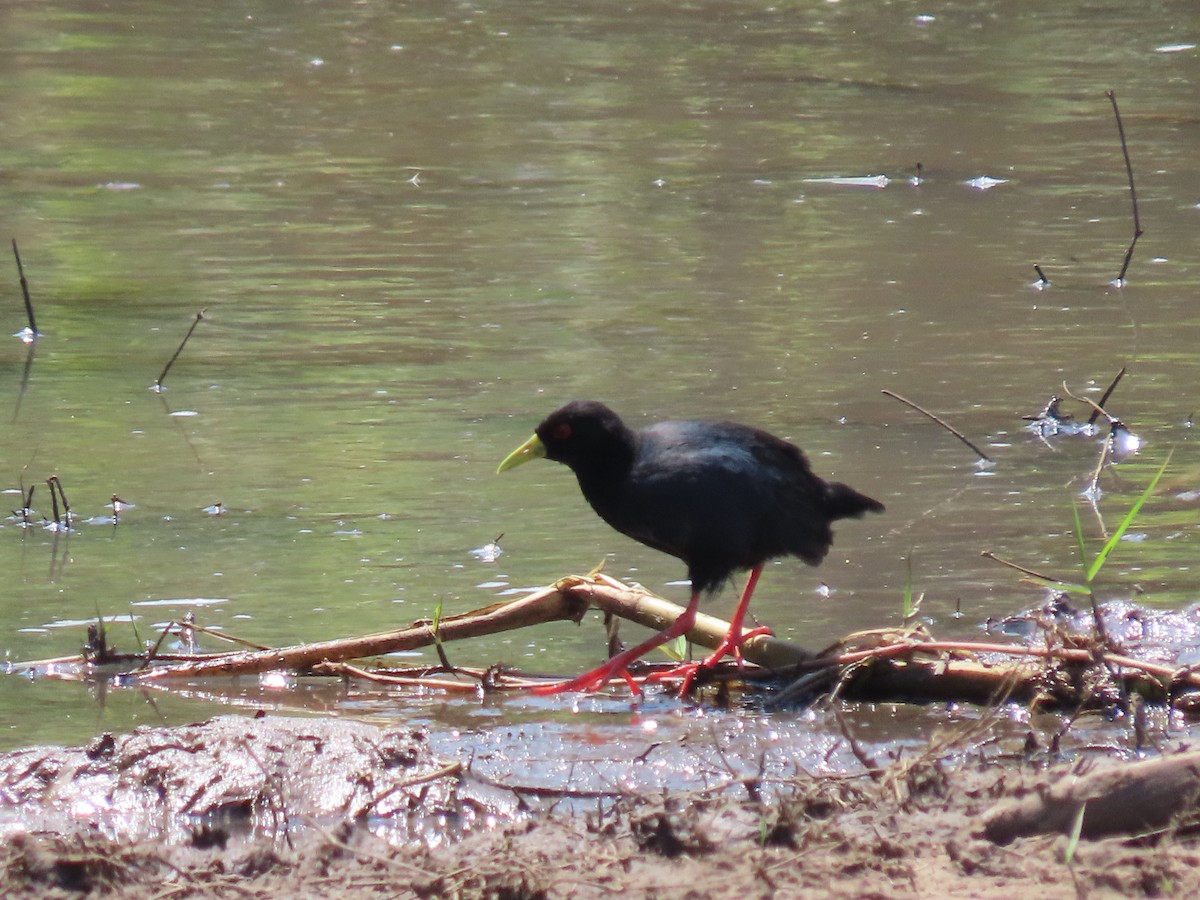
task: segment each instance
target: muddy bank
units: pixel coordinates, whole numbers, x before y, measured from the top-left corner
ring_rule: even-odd
[[[931,758],[852,776],[797,779],[767,800],[750,779],[739,796],[698,791],[611,796],[588,813],[525,809],[516,797],[474,780],[468,767],[434,757],[421,731],[385,731],[366,724],[328,720],[226,717],[179,729],[146,728],[127,736],[103,737],[83,749],[33,748],[0,756],[0,895],[18,897],[101,895],[119,897],[382,896],[598,897],[620,892],[659,897],[764,897],[802,892],[807,896],[929,896],[1004,897],[1021,890],[1037,896],[1188,896],[1200,893],[1200,854],[1179,811],[1157,826],[1098,840],[1071,841],[1071,821],[1054,823],[1047,834],[988,836],[999,811],[1052,793],[1051,785],[1080,784],[1090,773],[1077,766],[1040,770],[1021,764],[951,764]],[[1137,771],[1131,763],[1102,759],[1086,769]]]
[[[298,831],[351,821],[386,829],[397,842],[421,839],[459,839],[479,821],[513,814],[515,802],[460,778],[460,764],[436,760],[421,729],[385,730],[363,723],[333,719],[221,716],[201,724],[172,728],[145,727],[125,736],[102,735],[83,748],[37,747],[0,755],[0,826],[6,831],[22,830],[87,836],[102,835],[120,842],[161,841],[175,845],[269,838],[287,843]]]

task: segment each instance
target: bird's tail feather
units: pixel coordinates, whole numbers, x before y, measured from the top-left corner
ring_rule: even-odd
[[[886,509],[883,504],[854,490],[845,484],[834,482],[826,484],[825,503],[828,516],[833,520],[844,518],[859,518],[869,511],[874,512],[882,512]]]

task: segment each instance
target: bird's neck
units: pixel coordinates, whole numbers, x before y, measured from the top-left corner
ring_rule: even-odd
[[[611,493],[628,478],[636,456],[636,434],[630,433],[621,439],[606,442],[599,452],[590,453],[586,460],[579,461],[572,466],[584,494],[595,506],[595,499],[599,496]]]

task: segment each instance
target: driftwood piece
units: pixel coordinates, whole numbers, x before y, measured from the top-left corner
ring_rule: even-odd
[[[401,630],[274,649],[227,653],[197,661],[147,669],[133,674],[141,680],[156,680],[175,677],[229,676],[259,673],[276,670],[307,670],[324,663],[341,662],[420,648],[440,641],[449,641],[485,635],[560,619],[579,619],[586,608],[553,585],[516,600],[494,604],[481,610],[441,619],[435,630],[433,621],[423,621]]]
[[[794,675],[797,679],[773,698],[778,702],[807,702],[832,690],[844,698],[871,700],[949,700],[989,705],[1009,700],[1050,708],[1110,707],[1116,698],[1134,691],[1152,703],[1172,703],[1187,712],[1200,694],[1200,672],[1119,654],[1102,646],[1048,642],[1040,644],[938,641],[922,629],[888,629],[856,633],[818,656],[794,644],[769,635],[754,637],[741,648],[744,658],[758,669],[729,662],[714,667],[713,677],[786,683]],[[683,607],[601,574],[568,577],[522,597],[433,622],[422,621],[400,630],[289,647],[170,658],[149,654],[77,657],[11,665],[9,672],[28,672],[72,679],[114,677],[124,682],[163,684],[171,680],[250,675],[279,671],[364,677],[364,670],[345,666],[347,662],[566,619],[579,621],[590,606],[659,631],[683,612]],[[495,665],[487,670],[454,670],[488,686],[520,690],[537,682]],[[687,638],[698,647],[715,647],[728,630],[727,621],[700,613]],[[402,671],[387,668],[370,671],[370,677],[432,688],[446,687],[425,668]]]
[[[405,629],[363,636],[274,649],[235,652],[145,669],[131,674],[141,680],[244,675],[276,670],[309,670],[322,664],[342,662],[427,647],[439,641],[448,642],[565,619],[579,621],[590,605],[650,628],[662,629],[684,611],[682,607],[603,575],[570,576],[526,596],[460,615],[441,618],[435,630],[433,622],[419,622]],[[744,657],[754,664],[774,669],[795,665],[812,656],[801,647],[768,635],[750,639],[743,648]],[[726,621],[699,613],[695,627],[687,637],[694,643],[715,649],[729,627]]]
[[[994,843],[1007,844],[1019,837],[1056,832],[1071,833],[1082,806],[1081,835],[1089,839],[1114,834],[1134,834],[1163,829],[1190,813],[1195,813],[1200,792],[1200,751],[1189,751],[1175,755],[1136,762],[1106,761],[1087,771],[1079,772],[1075,766],[1051,782],[1041,784],[1025,797],[1001,801],[984,817],[983,832]]]

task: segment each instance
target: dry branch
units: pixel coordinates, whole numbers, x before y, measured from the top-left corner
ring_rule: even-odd
[[[989,463],[994,462],[987,454],[963,434],[940,417],[918,405],[912,401],[885,388],[882,393],[908,406],[947,430],[972,450],[983,460]]]
[[[207,310],[206,308],[200,310],[196,315],[192,323],[178,347],[166,364],[152,387],[158,390],[162,389],[163,381],[178,358],[198,325],[205,317]]]
[[[275,670],[310,670],[317,666],[421,648],[435,644],[496,633],[552,621],[581,619],[589,604],[620,617],[654,629],[661,629],[683,612],[682,607],[603,575],[586,578],[572,575],[524,597],[460,615],[440,619],[435,634],[433,622],[421,622],[397,631],[275,649],[219,654],[195,661],[148,669],[136,674],[142,680],[254,674]],[[747,640],[742,653],[749,662],[771,669],[793,666],[811,657],[810,653],[795,645],[767,635]],[[714,649],[728,630],[728,622],[701,613],[688,637],[691,642]]]
[[[32,339],[36,339],[39,335],[36,323],[27,279],[25,275],[16,239],[12,238],[12,247],[18,271],[20,284],[26,311],[29,331]]]
[[[563,589],[567,595],[579,601],[585,601],[604,611],[652,629],[660,630],[666,627],[685,611],[683,607],[647,592],[643,588],[630,586],[603,574],[598,574],[589,579],[573,578]],[[748,639],[742,646],[742,655],[747,661],[769,670],[781,670],[801,664],[813,658],[813,654],[797,645],[770,635],[761,635]],[[728,632],[729,622],[704,613],[697,613],[695,626],[685,637],[693,644],[715,650]]]
[[[1137,242],[1144,232],[1141,226],[1133,170],[1124,128],[1114,91],[1108,90],[1106,94],[1112,106],[1117,126],[1128,179],[1132,206],[1133,232],[1132,239],[1125,253],[1122,266],[1114,283],[1119,286],[1125,284],[1125,278]]]
[[[743,648],[746,667],[732,661],[713,668],[711,679],[791,684],[775,696],[778,702],[800,701],[833,691],[849,699],[953,700],[991,706],[1009,700],[1048,708],[1103,708],[1112,702],[1112,691],[1097,690],[1097,684],[1111,685],[1123,697],[1134,691],[1153,703],[1175,703],[1186,712],[1200,692],[1200,672],[1123,655],[1082,640],[1042,645],[934,640],[922,629],[893,629],[856,633],[819,656],[769,634],[750,639]],[[34,672],[52,669],[58,677],[98,677],[125,669],[125,680],[143,683],[284,671],[358,678],[437,690],[475,690],[479,685],[517,690],[545,682],[496,666],[486,669],[452,669],[453,674],[467,679],[453,682],[426,669],[362,668],[346,665],[351,661],[560,620],[580,620],[590,606],[656,630],[664,627],[682,613],[682,607],[603,575],[570,576],[528,595],[433,623],[426,620],[396,631],[288,647],[171,658],[108,655],[105,666],[89,666],[83,658],[16,665],[11,671]],[[727,631],[728,622],[702,613],[687,638],[695,645],[715,648]],[[654,665],[639,663],[638,674],[656,670]]]
[[[556,584],[513,601],[499,603],[471,613],[441,618],[435,635],[433,622],[418,622],[407,628],[389,632],[275,649],[224,654],[191,663],[184,663],[146,670],[136,674],[141,680],[256,674],[276,670],[308,670],[318,665],[411,650],[432,645],[439,639],[445,641],[474,637],[561,619],[578,619],[584,609],[566,596]]]

